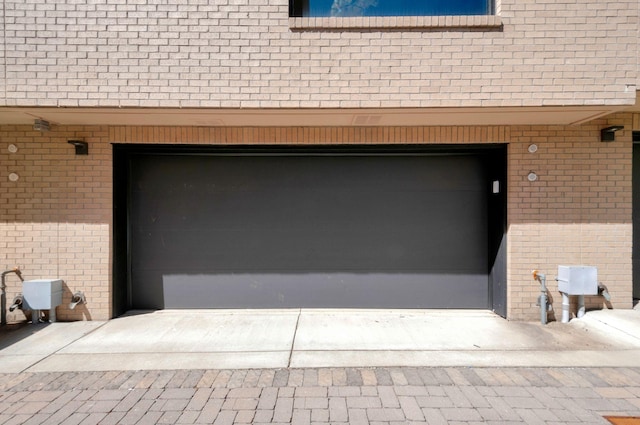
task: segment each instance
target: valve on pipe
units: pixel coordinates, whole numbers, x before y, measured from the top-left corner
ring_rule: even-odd
[[[79,291],[77,291],[77,292],[73,294],[72,299],[68,306],[71,310],[75,309],[78,304],[86,304],[86,298],[83,292]]]
[[[541,283],[540,294],[537,301],[536,305],[540,307],[540,318],[543,325],[547,324],[547,312],[551,310],[551,305],[548,304],[548,298],[546,284],[546,276],[537,270],[533,270],[532,273],[534,281],[535,280]]]
[[[23,296],[22,294],[18,294],[13,300],[12,304],[9,308],[9,311],[12,312],[17,309],[22,309],[24,305],[24,301]]]
[[[611,300],[611,296],[608,291],[607,287],[603,284],[602,283],[598,283],[598,294],[604,297],[604,299],[608,302],[612,301]]]

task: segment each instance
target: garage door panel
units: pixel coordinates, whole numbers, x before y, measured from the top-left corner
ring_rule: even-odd
[[[409,191],[432,190],[474,190],[478,187],[475,178],[483,173],[483,167],[474,156],[465,154],[457,155],[410,156],[359,155],[351,156],[230,156],[182,155],[178,161],[175,155],[147,155],[136,158],[136,166],[133,172],[132,191],[140,193],[181,193],[185,191],[199,193],[226,193],[272,191],[279,188],[294,190],[304,189],[337,191],[346,189],[347,185],[352,188],[376,188],[381,192],[394,192],[398,190],[397,176],[405,177],[402,187]],[[166,181],[168,175],[172,180],[159,187],[157,181]],[[441,179],[443,175],[448,175],[446,180]],[[375,168],[375,173],[370,172]]]
[[[214,227],[223,229],[236,228],[248,231],[266,226],[277,227],[308,227],[310,223],[332,227],[368,227],[384,225],[410,226],[417,221],[433,215],[445,222],[464,226],[467,218],[483,220],[487,217],[476,217],[478,201],[487,195],[484,190],[447,192],[443,191],[400,191],[385,193],[369,190],[328,193],[313,191],[304,194],[292,192],[263,193],[259,194],[237,193],[224,196],[197,194],[179,197],[166,193],[153,197],[142,195],[137,200],[138,209],[134,210],[132,215],[134,227],[139,230],[172,228],[193,229]]]
[[[309,219],[303,214],[286,215],[273,208],[269,214],[260,213],[260,220],[255,219],[256,211],[238,211],[232,223],[222,225],[216,213],[210,216],[212,221],[188,219],[183,226],[166,227],[159,220],[138,229],[139,236],[134,239],[134,249],[138,254],[133,260],[135,265],[162,264],[173,267],[186,263],[191,267],[205,267],[231,269],[310,268],[314,270],[352,270],[356,268],[367,270],[402,270],[410,266],[425,269],[456,270],[461,269],[486,270],[486,217],[473,207],[481,202],[482,193],[468,193],[463,197],[439,193],[439,200],[403,209],[387,204],[376,209],[372,206],[351,217],[347,213],[342,219],[339,213],[331,220],[324,217]]]
[[[442,235],[442,229],[427,231],[398,230],[391,236],[370,231],[354,229],[338,231],[326,231],[310,235],[285,229],[255,230],[251,235],[245,235],[240,231],[182,231],[164,232],[156,237],[139,238],[144,245],[133,247],[141,252],[133,262],[134,267],[144,267],[148,265],[160,266],[164,269],[197,270],[209,271],[278,270],[377,271],[429,270],[452,271],[486,271],[487,258],[485,252],[478,253],[473,248],[474,242],[482,241],[482,234],[470,232]],[[447,237],[448,244],[437,243],[437,237]],[[434,240],[434,244],[425,244],[425,240]],[[460,256],[467,256],[464,262],[460,262]]]
[[[357,274],[353,273],[314,273],[296,274],[292,273],[234,274],[165,274],[156,270],[144,270],[132,276],[135,281],[144,281],[150,284],[133,286],[132,296],[138,309],[225,308],[282,308],[453,308],[486,309],[488,303],[487,274],[406,273],[402,274],[384,273]]]
[[[399,157],[391,156],[322,156],[246,157],[198,155],[184,156],[144,155],[133,160],[130,189],[130,250],[132,297],[137,308],[312,307],[359,307],[488,308],[487,200],[488,186],[482,161],[473,155]]]
[[[428,304],[430,308],[465,308],[480,309],[488,307],[487,274],[471,275],[424,274],[387,274],[383,273],[365,274],[335,273],[279,274],[163,275],[164,308],[254,308],[258,299],[262,308],[421,308]],[[199,294],[194,299],[193,294]]]

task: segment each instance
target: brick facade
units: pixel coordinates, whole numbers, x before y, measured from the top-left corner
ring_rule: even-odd
[[[4,0],[4,90],[0,106],[200,107],[263,108],[522,106],[556,105],[633,104],[638,76],[638,5],[636,0],[602,0],[543,2],[532,0],[500,0],[497,17],[399,18],[328,20],[330,28],[321,20],[288,19],[288,0],[198,1],[168,2],[157,0],[136,1]]]
[[[598,266],[600,281],[607,286],[612,296],[611,307],[627,308],[631,307],[632,241],[631,208],[631,141],[629,130],[618,135],[615,143],[600,143],[598,130],[609,123],[623,123],[630,129],[637,114],[621,114],[581,126],[418,127],[268,128],[162,127],[57,127],[47,133],[34,132],[29,126],[0,126],[1,153],[0,204],[0,261],[9,266],[20,265],[26,278],[61,277],[67,286],[63,306],[58,308],[59,320],[106,319],[111,316],[112,208],[112,143],[245,144],[486,143],[508,143],[508,318],[518,320],[535,320],[539,311],[535,305],[539,290],[530,273],[533,268],[548,273],[554,308],[560,310],[560,297],[553,280],[559,264],[587,264]],[[87,305],[73,311],[66,310],[72,291],[83,290],[87,296]],[[76,156],[67,139],[83,138],[90,143],[90,156]],[[19,291],[18,281],[9,279],[9,298]],[[603,307],[602,297],[589,299],[589,308]],[[526,179],[530,171],[536,172],[540,178],[532,183]],[[16,183],[6,179],[9,171],[21,176]],[[18,146],[18,153],[8,153],[6,147],[10,142]],[[538,144],[538,152],[531,154],[526,150],[531,143]]]
[[[290,18],[286,0],[191,0],[178,2],[102,0],[4,0],[0,2],[0,124],[0,205],[0,261],[4,267],[21,266],[26,278],[61,277],[66,283],[64,303],[58,310],[59,320],[106,319],[112,316],[113,143],[236,144],[293,144],[508,143],[508,318],[520,320],[536,319],[538,286],[530,276],[533,268],[553,277],[559,264],[589,264],[598,266],[600,279],[612,295],[611,308],[631,307],[632,267],[632,147],[630,130],[640,130],[639,110],[607,115],[597,111],[580,125],[533,125],[396,127],[223,127],[181,127],[54,124],[51,132],[35,132],[30,125],[1,117],[7,107],[53,107],[73,112],[74,107],[119,108],[198,108],[234,110],[319,110],[353,108],[365,114],[385,113],[382,108],[441,108],[454,116],[456,108],[579,107],[602,106],[605,112],[635,105],[638,82],[639,3],[635,0],[497,1],[496,16],[372,18]],[[600,129],[611,124],[624,124],[614,143],[600,143]],[[67,139],[83,138],[90,146],[89,156],[76,156]],[[73,292],[85,291],[88,303],[71,312],[66,307]],[[8,300],[19,291],[19,281],[8,275]],[[548,280],[555,308],[561,308],[554,280]],[[602,307],[603,299],[592,296],[588,307]],[[540,179],[529,183],[526,175],[533,170]],[[526,150],[533,142],[539,147],[535,154]],[[9,173],[17,173],[19,181],[9,181]],[[8,152],[8,144],[15,144],[18,152]],[[30,109],[26,119],[37,118]]]

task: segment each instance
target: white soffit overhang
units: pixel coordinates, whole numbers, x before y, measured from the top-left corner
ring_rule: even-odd
[[[220,108],[216,109],[192,108],[108,108],[34,107],[0,107],[0,124],[33,124],[34,119],[44,119],[54,125],[115,125],[138,126],[249,126],[253,127],[272,126],[419,126],[476,126],[499,125],[576,125],[620,111],[634,109],[628,106],[579,106],[458,108],[410,108],[364,109],[346,108],[324,109],[245,109]]]

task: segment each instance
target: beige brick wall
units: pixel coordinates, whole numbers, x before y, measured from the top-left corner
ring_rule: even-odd
[[[638,0],[565,0],[541,2],[534,0],[502,0],[497,19],[441,19],[407,20],[418,30],[388,28],[394,17],[370,28],[290,28],[287,0],[199,1],[189,2],[97,0],[89,2],[61,0],[3,0],[5,69],[0,106],[14,106],[253,107],[396,107],[602,105],[633,104],[638,76]]]
[[[508,207],[509,227],[508,246],[509,252],[508,291],[510,317],[514,319],[530,319],[540,287],[532,280],[530,271],[536,269],[545,274],[559,318],[561,303],[555,280],[558,265],[590,265],[598,267],[599,279],[610,290],[613,308],[631,308],[632,274],[632,154],[631,131],[618,132],[614,143],[600,143],[599,129],[611,124],[622,124],[631,130],[633,118],[631,114],[622,114],[579,127],[512,127],[509,151],[509,200]],[[603,307],[603,299],[599,297],[588,297],[588,308]],[[530,170],[538,174],[538,180],[530,183],[526,177]],[[539,147],[533,155],[526,150],[533,142]]]
[[[537,320],[538,312],[535,303],[539,287],[531,278],[530,271],[535,268],[548,275],[554,306],[560,308],[560,298],[553,280],[559,264],[585,264],[598,266],[600,280],[610,289],[613,308],[631,307],[631,146],[631,129],[638,115],[620,114],[582,126],[455,127],[235,128],[175,127],[55,127],[48,133],[35,132],[28,126],[0,126],[0,266],[7,268],[20,265],[26,278],[61,277],[66,284],[64,304],[68,303],[72,292],[81,289],[87,296],[87,307],[70,312],[64,305],[57,310],[60,320],[105,319],[111,316],[112,151],[111,143],[246,144],[485,143],[508,143],[508,318],[519,320]],[[599,142],[599,128],[609,124],[624,124],[627,130],[618,133],[616,143]],[[90,156],[75,156],[73,147],[66,142],[72,138],[84,138],[90,145]],[[8,281],[9,299],[19,291],[19,282],[11,276]],[[589,300],[589,307],[602,306],[602,299],[595,297]],[[531,170],[538,174],[539,181],[529,182],[526,177]],[[21,177],[17,182],[10,182],[7,175],[13,171]],[[531,154],[526,149],[532,143],[538,144],[538,152]],[[7,149],[8,144],[16,144],[19,152],[11,154]]]
[[[110,316],[111,262],[112,155],[106,128],[86,128],[76,127],[58,128],[51,132],[43,133],[33,131],[30,126],[0,126],[0,205],[0,266],[4,269],[20,266],[24,279],[61,278],[65,283],[63,303],[68,304],[74,291],[82,290],[88,295],[89,304],[70,312],[63,308],[58,309],[60,320],[83,319],[104,319]],[[85,138],[91,142],[90,156],[75,156],[73,147],[66,142],[71,138]],[[8,301],[21,291],[19,282],[11,274],[8,286]],[[9,172],[20,176],[17,182],[8,181]],[[8,151],[8,144],[16,145],[18,150],[15,154]]]

